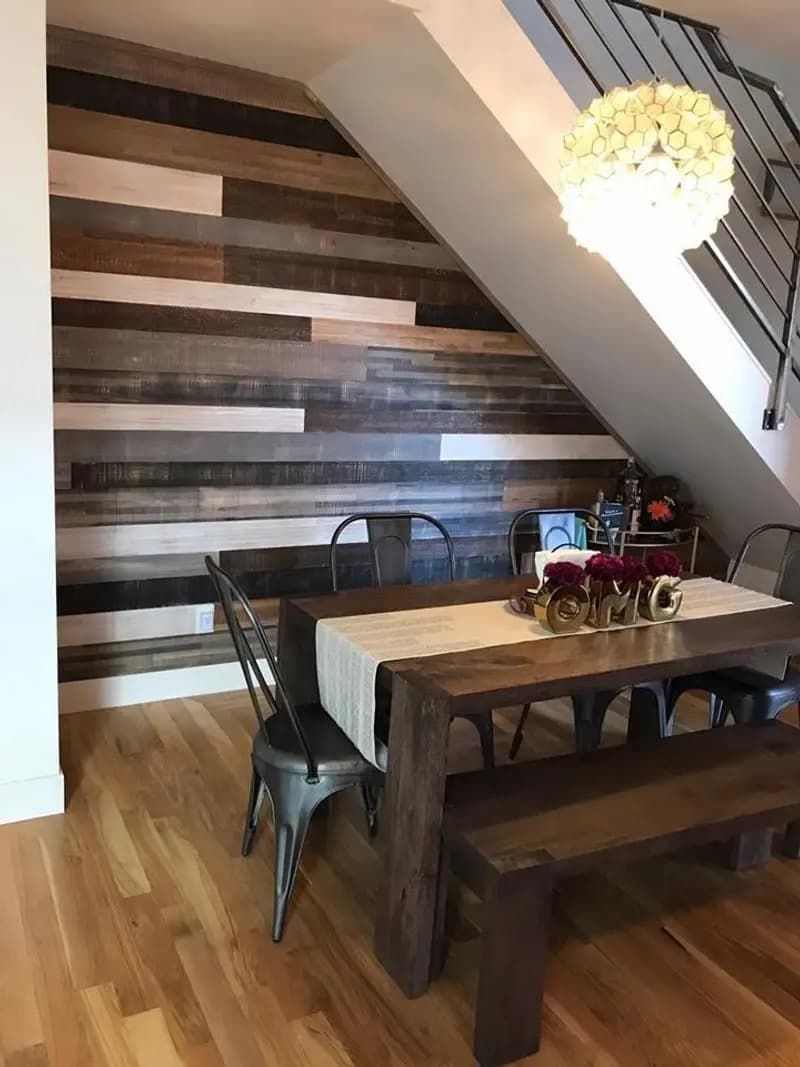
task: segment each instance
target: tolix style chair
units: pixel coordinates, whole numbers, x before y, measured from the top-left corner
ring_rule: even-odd
[[[423,524],[434,531],[445,545],[448,579],[453,582],[456,577],[456,561],[453,540],[445,525],[434,517],[422,512],[356,513],[343,520],[334,532],[330,547],[330,566],[333,591],[339,592],[339,552],[342,535],[352,524],[365,522],[369,548],[371,576],[374,586],[404,585],[413,582],[412,557],[413,523]],[[484,766],[489,769],[495,766],[493,721],[490,712],[467,717],[478,733]]]
[[[370,835],[375,833],[377,822],[377,794],[383,783],[383,773],[369,763],[319,704],[296,709],[289,696],[264,627],[244,591],[208,556],[204,561],[217,591],[257,719],[251,754],[252,774],[242,846],[242,856],[250,855],[265,794],[271,799],[275,831],[275,876],[272,939],[280,941],[307,831],[314,810],[329,797],[349,787],[359,786],[365,804]],[[260,663],[265,661],[275,683],[274,693],[265,679]]]

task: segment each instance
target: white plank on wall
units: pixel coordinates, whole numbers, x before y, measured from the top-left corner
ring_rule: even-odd
[[[416,302],[408,301],[192,280],[71,270],[56,269],[51,272],[52,296],[61,298],[95,300],[298,316],[324,316],[334,320],[413,325],[416,312]]]
[[[58,647],[77,646],[184,635],[211,631],[211,627],[200,623],[213,620],[214,603],[153,608],[59,616],[58,621]]]
[[[57,555],[59,559],[88,559],[104,557],[162,555],[177,553],[208,552],[327,544],[345,515],[300,518],[290,518],[94,526],[65,528],[57,531]],[[345,532],[344,541],[357,542],[366,540],[364,524],[356,524]]]
[[[624,459],[628,453],[613,437],[606,435],[535,434],[531,435],[487,434],[442,434],[440,460],[445,461],[456,461],[554,460],[584,459],[589,460]]]
[[[302,408],[269,408],[195,405],[190,404],[180,405],[67,402],[55,402],[54,407],[54,428],[63,430],[182,431],[289,433],[303,433],[305,412]]]
[[[205,215],[220,216],[222,212],[222,179],[221,175],[205,174],[146,164],[73,153],[52,149],[49,153],[50,194],[88,200],[147,207]]]

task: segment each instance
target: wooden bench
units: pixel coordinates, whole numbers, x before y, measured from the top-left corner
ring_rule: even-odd
[[[473,1052],[482,1067],[495,1067],[538,1051],[552,889],[556,878],[590,870],[606,860],[633,860],[707,842],[731,840],[730,863],[739,868],[748,854],[753,862],[765,858],[763,849],[749,847],[765,839],[764,829],[800,819],[800,730],[779,722],[756,727],[742,726],[682,735],[642,747],[621,746],[582,756],[569,756],[501,767],[496,771],[456,775],[448,779],[445,836],[436,931],[443,937],[447,875],[451,869],[481,897],[484,909]]]

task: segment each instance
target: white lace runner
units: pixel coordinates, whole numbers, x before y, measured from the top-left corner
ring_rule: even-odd
[[[383,662],[553,638],[566,639],[575,635],[554,635],[533,618],[512,612],[506,601],[487,602],[353,616],[320,621],[316,628],[316,659],[321,704],[366,758],[380,767],[386,760],[378,749],[375,737],[375,688],[378,666]],[[684,597],[678,621],[749,611],[783,605],[784,601],[712,579],[702,578],[683,582]],[[662,625],[641,619],[636,625]],[[581,632],[597,633],[586,626]]]

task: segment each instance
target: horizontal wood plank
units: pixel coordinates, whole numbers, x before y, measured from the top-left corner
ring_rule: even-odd
[[[359,159],[184,128],[55,105],[47,107],[50,148],[70,152],[165,166],[227,177],[286,184],[296,188],[361,196],[394,202],[395,196],[364,162]]]
[[[61,560],[119,556],[181,554],[227,550],[321,544],[329,542],[334,531],[345,515],[301,518],[261,519],[250,520],[144,524],[63,528],[57,532],[57,558]],[[365,532],[355,527],[345,533],[345,541],[365,540]]]
[[[55,298],[51,305],[54,326],[70,326],[197,334],[207,334],[295,341],[311,341],[311,320],[303,316],[279,315],[189,307],[172,307],[104,300],[62,299]]]
[[[539,355],[520,335],[513,333],[460,329],[451,329],[410,325],[405,326],[363,323],[357,326],[340,319],[314,317],[312,324],[312,340],[336,343],[362,343],[370,347],[381,348],[511,355],[527,357]]]
[[[72,228],[53,227],[51,231],[51,267],[63,270],[100,272],[112,275],[128,274],[213,282],[225,281],[224,252],[220,246],[182,241],[115,234],[88,233]]]
[[[451,460],[568,459],[624,459],[628,453],[613,437],[607,435],[587,434],[572,435],[564,434],[499,435],[495,434],[446,434],[442,436],[441,460]]]
[[[136,205],[146,208],[183,212],[206,216],[220,216],[222,206],[222,176],[134,162],[50,149],[49,170],[50,192],[55,196],[120,205]]]
[[[52,296],[59,298],[96,301],[101,300],[148,305],[163,305],[179,307],[292,316],[322,316],[338,320],[408,325],[413,323],[415,304],[406,301],[306,292],[296,290],[225,284],[178,279],[104,273],[100,272],[54,269],[51,273]]]
[[[153,85],[232,100],[260,107],[273,108],[295,114],[317,116],[319,112],[308,97],[301,83],[200,58],[70,28],[50,25],[47,30],[47,55],[48,63],[75,70],[104,75],[111,75]]]
[[[82,615],[61,616],[58,621],[58,645],[62,647],[155,638],[185,634],[194,634],[198,632],[198,616],[204,614],[213,618],[214,606],[210,603],[205,605],[190,605],[128,611],[100,612]]]
[[[53,331],[53,361],[56,368],[99,371],[134,371],[143,375],[157,372],[187,375],[222,375],[234,378],[253,377],[362,381],[366,376],[366,346],[278,341],[239,337],[64,326],[56,326]]]
[[[160,205],[142,206],[137,203],[116,203],[100,202],[101,198],[79,199],[81,193],[51,196],[50,208],[52,225],[232,246],[357,260],[362,262],[455,271],[459,266],[446,250],[433,243],[316,227],[304,220],[296,223],[263,221],[249,218],[223,217],[190,213],[179,203],[165,211]]]
[[[170,554],[162,556],[103,558],[71,560],[60,561],[57,568],[57,581],[60,586],[77,586],[127,582],[139,582],[165,578],[206,577],[205,553],[188,554]],[[218,563],[218,554],[212,554]]]
[[[54,426],[55,430],[168,431],[189,431],[239,433],[303,433],[305,411],[301,408],[212,407],[201,405],[185,405],[73,403],[56,402],[54,406]]]

